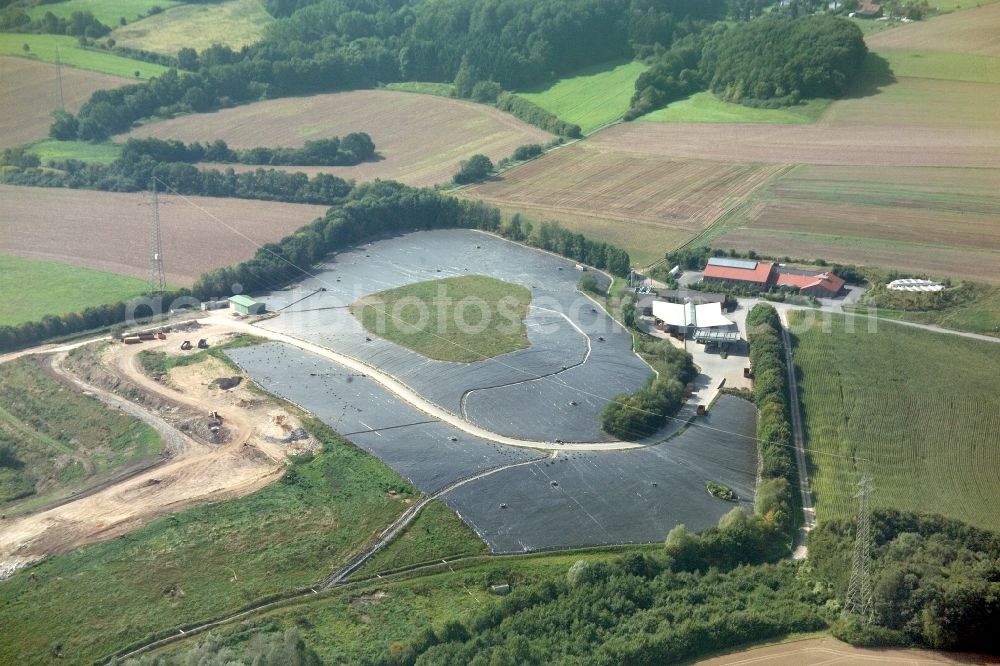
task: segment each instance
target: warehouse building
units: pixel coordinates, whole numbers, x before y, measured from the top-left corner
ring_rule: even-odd
[[[707,283],[724,284],[750,284],[764,291],[771,281],[776,268],[773,263],[754,260],[746,260],[721,257],[713,257],[709,259],[703,274],[703,281]]]

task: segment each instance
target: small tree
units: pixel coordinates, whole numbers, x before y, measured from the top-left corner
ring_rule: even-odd
[[[453,181],[457,184],[464,184],[478,181],[483,179],[493,171],[494,166],[491,160],[487,156],[480,154],[476,154],[460,164],[459,170],[453,177]]]
[[[584,272],[579,281],[578,288],[582,291],[598,294],[602,293],[600,286],[594,274],[590,272]]]
[[[28,52],[30,52],[30,46],[28,43],[24,43],[22,46],[22,50],[27,53]]]

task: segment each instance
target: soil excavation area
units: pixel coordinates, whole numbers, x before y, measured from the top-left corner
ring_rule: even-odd
[[[160,431],[171,454],[165,462],[53,508],[16,519],[0,521],[0,578],[35,560],[124,534],[156,517],[196,503],[226,499],[253,492],[282,476],[287,456],[316,448],[316,441],[305,435],[297,418],[271,400],[249,389],[244,381],[229,389],[220,388],[216,380],[234,375],[232,369],[212,357],[192,365],[173,368],[161,382],[144,375],[136,358],[141,350],[158,350],[176,353],[182,339],[173,333],[166,340],[125,347],[119,344],[81,349],[68,358],[64,353],[50,358],[55,372],[115,408],[127,409]],[[191,334],[217,344],[233,336],[220,329],[203,328]],[[142,406],[122,399],[119,393],[142,397]],[[221,418],[210,417],[216,411]]]
[[[60,99],[57,65],[24,58],[0,57],[0,149],[6,148],[46,138],[52,121],[51,113],[63,105],[66,111],[75,114],[96,90],[116,88],[131,83],[128,79],[95,72],[66,67],[62,67],[62,103]]]
[[[152,216],[149,196],[139,193],[118,193],[0,185],[0,253],[65,262],[74,265],[148,279],[149,253],[149,232]],[[160,216],[165,271],[168,285],[189,286],[205,271],[251,258],[261,244],[276,241],[326,213],[327,208],[322,206],[221,198],[160,195]]]
[[[392,179],[416,186],[427,186],[450,181],[460,162],[477,153],[485,154],[495,162],[511,155],[516,147],[525,144],[550,142],[552,135],[488,106],[441,97],[384,90],[370,90],[270,100],[205,114],[193,114],[136,128],[129,136],[206,142],[221,139],[234,148],[265,146],[299,147],[306,141],[364,131],[371,136],[382,159],[350,167],[280,167],[310,174],[322,172],[361,182],[377,179]]]

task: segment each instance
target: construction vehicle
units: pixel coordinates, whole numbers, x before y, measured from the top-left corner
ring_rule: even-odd
[[[206,339],[199,339],[198,344],[199,345],[197,345],[199,349],[207,349],[209,346]]]
[[[188,350],[192,349],[192,345],[190,341],[188,340],[184,340],[186,341],[183,341],[180,347],[181,350]]]

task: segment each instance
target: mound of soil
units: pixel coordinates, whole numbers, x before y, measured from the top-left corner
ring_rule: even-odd
[[[234,388],[240,384],[241,380],[241,376],[235,376],[231,377],[223,377],[215,379],[211,384],[212,386],[217,387],[223,390],[228,390]]]

